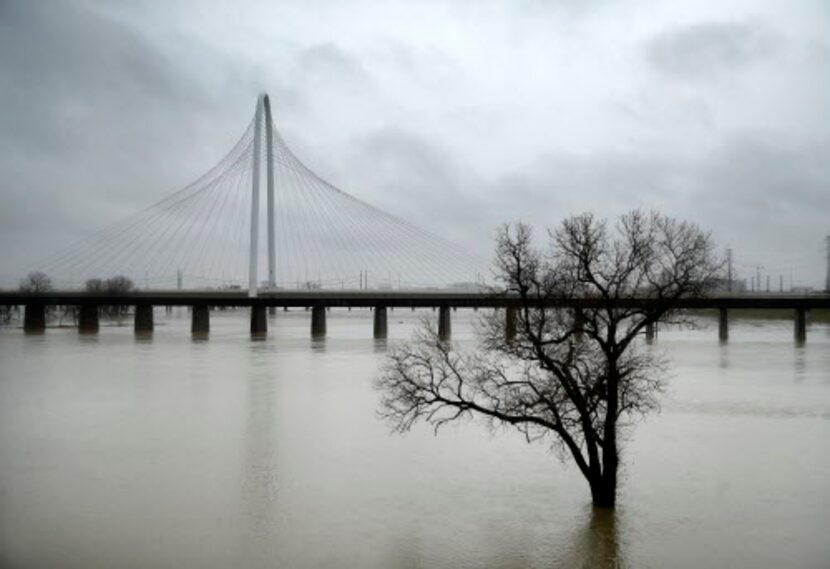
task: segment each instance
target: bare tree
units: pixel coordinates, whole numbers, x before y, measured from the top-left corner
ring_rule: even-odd
[[[49,292],[54,290],[50,277],[45,273],[38,271],[29,272],[25,278],[20,281],[19,290],[24,293],[31,295],[37,295]],[[54,314],[56,307],[51,305],[46,305],[44,308],[45,315],[49,318]],[[10,311],[3,315],[7,322],[11,317]]]
[[[134,289],[134,284],[132,280],[123,275],[117,275],[107,279],[103,284],[104,290],[108,295],[119,295],[127,293]],[[129,306],[124,305],[120,306],[110,306],[108,312],[110,316],[116,316],[124,314],[128,312]]]
[[[423,420],[438,429],[446,423],[470,416],[482,417],[490,426],[513,426],[530,441],[546,440],[565,457],[570,456],[588,481],[595,507],[614,507],[616,498],[620,434],[632,418],[656,409],[663,384],[665,364],[639,339],[646,328],[660,321],[682,322],[686,320],[677,307],[680,300],[704,295],[721,271],[710,236],[695,226],[657,214],[635,211],[621,217],[613,228],[587,214],[567,219],[551,236],[545,251],[534,248],[531,229],[521,224],[503,227],[498,236],[496,258],[498,277],[515,305],[515,336],[505,334],[505,311],[484,318],[478,330],[479,346],[474,352],[460,353],[449,343],[441,341],[431,324],[420,331],[414,341],[393,348],[376,386],[382,391],[381,414],[400,432]]]
[[[134,289],[134,284],[132,280],[123,275],[116,275],[106,280],[104,284],[106,292],[110,294],[121,294],[129,292]]]
[[[19,308],[16,306],[4,305],[0,307],[0,324],[7,324],[11,322],[16,316],[19,312]]]
[[[99,278],[91,278],[86,280],[85,285],[85,291],[93,293],[100,293],[104,292],[106,288],[103,280]]]
[[[35,294],[52,291],[53,289],[50,277],[43,272],[35,271],[28,274],[25,279],[21,280],[19,288],[21,292],[32,294]]]
[[[101,295],[119,295],[127,293],[134,289],[134,284],[132,280],[123,275],[117,275],[104,280],[97,278],[91,278],[86,280],[85,285],[86,292],[95,293]],[[103,309],[104,313],[110,316],[115,316],[128,312],[129,306],[109,306]]]

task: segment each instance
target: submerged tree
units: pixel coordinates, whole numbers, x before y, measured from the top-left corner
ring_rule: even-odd
[[[461,353],[442,340],[430,325],[421,330],[415,340],[392,349],[377,386],[382,392],[381,414],[399,431],[404,432],[420,421],[430,423],[437,430],[446,423],[470,416],[482,417],[492,426],[513,426],[530,441],[548,440],[564,457],[571,456],[588,482],[595,507],[614,507],[616,497],[620,433],[633,417],[655,410],[664,379],[664,363],[638,339],[654,323],[686,321],[678,306],[684,298],[703,296],[721,271],[710,236],[694,225],[659,215],[635,211],[621,217],[614,228],[588,214],[567,219],[550,236],[549,246],[543,250],[534,247],[531,230],[526,225],[505,226],[498,236],[496,256],[497,276],[515,305],[507,311],[510,333],[505,335],[505,311],[483,318],[476,352]]]

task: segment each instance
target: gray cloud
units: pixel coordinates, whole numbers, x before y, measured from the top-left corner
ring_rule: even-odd
[[[783,39],[762,21],[754,19],[741,22],[707,22],[690,25],[662,32],[648,43],[646,50],[648,61],[657,70],[668,74],[690,78],[704,77],[723,72],[738,69],[772,56],[782,47]]]
[[[61,4],[4,2],[0,22],[0,132],[0,170],[3,174],[3,234],[20,233],[20,227],[29,227],[30,241],[63,239],[69,227],[97,223],[94,214],[108,211],[98,206],[84,212],[83,201],[96,200],[114,214],[128,210],[118,207],[119,195],[106,192],[115,184],[106,178],[119,169],[136,182],[144,177],[134,157],[151,143],[160,126],[173,118],[171,111],[193,96],[186,82],[178,80],[172,64],[130,31],[74,6]],[[141,121],[132,120],[129,113],[137,106],[149,110]],[[101,167],[108,162],[113,167],[109,171]],[[141,191],[135,186],[132,195]]]
[[[712,231],[717,243],[733,248],[737,259],[745,268],[760,264],[777,279],[779,273],[789,277],[791,270],[796,284],[811,284],[822,270],[822,246],[816,228],[829,232],[827,213],[830,209],[830,138],[795,144],[756,133],[744,133],[727,139],[704,158],[636,153],[607,153],[581,156],[570,153],[556,153],[539,160],[535,166],[504,176],[487,195],[496,196],[489,208],[499,213],[489,221],[520,219],[531,222],[540,228],[550,227],[566,216],[589,210],[609,218],[634,208],[655,209],[680,218],[691,220]],[[532,212],[519,204],[535,204]]]
[[[749,262],[777,268],[791,261],[807,282],[820,283],[823,237],[827,232],[830,97],[826,97],[828,49],[820,22],[826,21],[826,9],[811,2],[758,3],[751,15],[734,7],[694,5],[657,11],[645,0],[582,2],[386,3],[382,6],[348,3],[250,2],[241,7],[205,0],[197,12],[189,2],[0,2],[0,282],[14,282],[33,261],[180,188],[216,163],[249,123],[258,91],[269,91],[280,130],[299,157],[322,176],[360,198],[489,257],[496,225],[521,218],[544,228],[566,215],[589,210],[607,217],[635,207],[655,208],[702,224]],[[623,30],[619,21],[637,24]]]
[[[801,241],[807,246],[812,246],[808,235],[812,228],[827,223],[827,213],[830,209],[830,172],[826,166],[830,161],[830,139],[816,140],[808,144],[792,144],[755,133],[750,133],[732,139],[724,143],[720,150],[695,173],[699,186],[698,191],[690,197],[700,216],[711,223],[732,240],[738,240],[742,236],[752,231],[756,250],[768,247],[780,240],[784,234]]]
[[[476,174],[448,150],[418,133],[397,127],[388,127],[372,131],[355,141],[347,167],[363,174],[359,176],[344,174],[349,184],[372,196],[370,200],[376,206],[412,221],[446,238],[464,242],[469,241],[469,228],[479,222],[483,202],[472,193],[476,180]]]
[[[349,55],[332,43],[321,43],[304,49],[298,54],[297,63],[302,74],[323,76],[333,81],[343,80],[365,82],[369,81],[367,73],[358,59]]]

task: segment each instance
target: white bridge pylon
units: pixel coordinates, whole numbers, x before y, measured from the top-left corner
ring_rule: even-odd
[[[276,286],[276,252],[274,218],[274,163],[272,121],[270,102],[269,96],[265,93],[261,93],[258,97],[256,105],[254,131],[253,152],[250,251],[249,264],[249,296],[253,297],[257,296],[258,280],[258,261],[260,182],[261,174],[261,143],[264,119],[265,124],[266,150],[267,229],[268,249],[268,287],[273,290]]]
[[[448,241],[384,211],[331,184],[310,169],[290,150],[274,123],[270,98],[264,93],[257,97],[254,116],[234,146],[212,167],[191,182],[154,203],[69,244],[30,268],[50,275],[57,287],[78,288],[115,276],[125,276],[142,288],[182,288],[182,282],[193,288],[246,290],[255,297],[259,290],[294,289],[424,289],[476,282],[487,262]],[[126,185],[130,192],[146,191],[131,180]],[[267,200],[259,195],[264,184]]]

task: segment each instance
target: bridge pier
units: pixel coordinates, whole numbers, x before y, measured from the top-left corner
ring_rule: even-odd
[[[251,307],[250,329],[251,335],[263,335],[267,333],[267,315],[265,306],[255,305]],[[271,307],[272,310],[275,307]]]
[[[320,338],[326,335],[326,306],[312,306],[311,325],[311,334],[313,338]]]
[[[517,330],[517,309],[513,306],[507,306],[505,310],[505,338],[507,342],[512,342],[515,338]]]
[[[797,308],[795,311],[794,334],[795,341],[798,343],[802,343],[806,342],[806,330],[807,312],[805,308]]]
[[[99,332],[99,307],[96,305],[82,305],[79,307],[78,328],[79,332],[93,334]]]
[[[383,339],[387,337],[388,324],[387,313],[387,307],[383,306],[376,306],[374,312],[373,337],[376,339]]]
[[[268,307],[268,315],[271,316],[275,316],[277,311],[277,310],[276,306],[272,306]]]
[[[440,306],[439,309],[438,335],[440,340],[444,341],[451,339],[451,312],[449,306]]]
[[[134,327],[134,332],[138,334],[147,333],[153,333],[154,323],[153,306],[148,304],[140,304],[135,306]]]
[[[24,307],[24,333],[40,333],[45,331],[46,326],[45,309],[45,305],[37,303],[39,304],[26,304]]]
[[[196,304],[192,306],[191,315],[191,332],[195,335],[207,335],[209,332],[209,307],[204,304]]]
[[[727,342],[729,337],[728,310],[725,308],[719,308],[719,341],[723,343]]]

